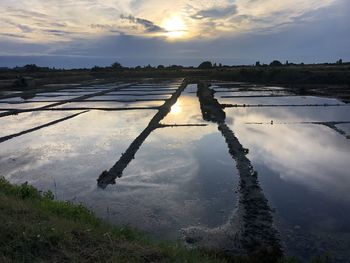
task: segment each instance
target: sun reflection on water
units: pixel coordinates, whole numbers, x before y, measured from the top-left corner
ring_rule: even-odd
[[[174,104],[171,108],[171,109],[170,113],[172,114],[176,114],[176,115],[181,113],[182,111],[181,105],[178,103]]]

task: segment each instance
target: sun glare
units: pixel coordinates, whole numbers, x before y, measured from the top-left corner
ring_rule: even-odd
[[[179,114],[181,111],[181,105],[180,105],[178,103],[174,104],[171,108],[171,113],[174,114]]]
[[[182,18],[178,16],[174,16],[165,19],[162,24],[163,28],[167,31],[166,34],[169,38],[180,38],[184,36],[186,32],[186,26]]]

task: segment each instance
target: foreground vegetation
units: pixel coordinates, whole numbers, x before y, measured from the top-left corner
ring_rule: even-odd
[[[110,226],[95,217],[92,212],[83,206],[60,201],[55,201],[51,192],[41,193],[33,187],[27,184],[19,186],[11,185],[4,179],[0,177],[0,226],[0,262],[168,262],[226,262],[224,260],[197,250],[190,251],[177,244],[161,243],[152,242],[146,238],[144,234],[130,228]]]
[[[0,179],[0,262],[238,262],[236,263],[274,262],[262,255],[250,257],[235,257],[219,254],[214,252],[198,250],[188,250],[182,244],[166,242],[157,242],[147,239],[143,233],[127,227],[118,227],[109,225],[95,217],[93,213],[83,206],[61,201],[55,201],[51,192],[41,192],[28,184],[18,185],[13,185],[3,178]],[[279,262],[290,263],[299,262],[290,258],[289,260],[279,260]],[[325,260],[316,260],[312,262],[328,262]]]

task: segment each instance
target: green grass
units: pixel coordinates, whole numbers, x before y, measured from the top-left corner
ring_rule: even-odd
[[[75,205],[71,203],[54,200],[52,192],[41,192],[27,184],[13,185],[3,178],[0,178],[0,262],[137,262],[233,262],[237,263],[258,262],[273,262],[268,259],[264,260],[260,257],[231,257],[210,251],[198,250],[188,250],[182,244],[174,242],[157,242],[149,240],[142,232],[126,227],[111,226],[99,219],[89,210],[82,205]],[[280,261],[286,263],[293,263],[298,261],[291,259]],[[327,261],[314,261],[318,263]]]
[[[19,186],[10,184],[4,179],[0,177],[0,262],[225,262],[212,256],[198,250],[190,251],[178,244],[160,243],[153,242],[147,239],[144,234],[131,228],[110,226],[94,216],[94,214],[82,205],[74,205],[67,202],[55,201],[51,192],[42,193],[27,183]]]

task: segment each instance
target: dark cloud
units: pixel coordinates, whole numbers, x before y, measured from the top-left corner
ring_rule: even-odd
[[[44,32],[49,34],[52,35],[58,36],[67,35],[72,35],[73,33],[68,31],[53,29],[47,29],[42,31],[44,31]]]
[[[30,27],[26,25],[16,23],[9,19],[3,19],[4,22],[10,25],[19,29],[24,33],[28,33],[33,32],[33,29]]]
[[[208,9],[201,10],[192,16],[192,18],[196,19],[211,18],[221,18],[234,15],[237,14],[237,7],[235,4],[231,4],[231,5],[223,7],[216,7]]]
[[[123,35],[124,33],[125,32],[119,29],[118,30],[116,25],[100,24],[91,24],[90,27],[94,29],[99,29],[105,31],[107,31],[111,33],[115,33]]]
[[[132,16],[132,15],[127,16],[123,15],[120,16],[120,17],[125,20],[127,20],[133,23],[141,25],[147,30],[145,31],[150,33],[161,32],[165,32],[165,30],[161,27],[155,24],[151,21],[144,19]]]
[[[1,36],[15,38],[20,38],[24,39],[27,38],[27,37],[21,34],[9,33],[0,33]]]

